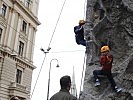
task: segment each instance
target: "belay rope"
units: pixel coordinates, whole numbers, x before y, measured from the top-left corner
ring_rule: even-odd
[[[80,86],[79,96],[79,100],[80,100],[80,94],[83,82],[83,79],[85,67],[86,57],[86,53],[85,53],[83,65],[82,73]]]

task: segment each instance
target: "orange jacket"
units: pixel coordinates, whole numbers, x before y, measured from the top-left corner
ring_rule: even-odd
[[[101,54],[100,63],[102,67],[102,70],[109,71],[111,71],[112,68],[113,56],[109,54],[103,54],[102,56]]]

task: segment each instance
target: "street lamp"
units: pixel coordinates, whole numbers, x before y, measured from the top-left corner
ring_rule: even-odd
[[[59,67],[59,63],[57,59],[52,59],[50,62],[49,74],[48,85],[47,98],[47,100],[49,100],[49,92],[50,82],[50,78],[51,66],[52,61],[55,60],[57,61],[57,63],[56,67]]]
[[[42,48],[39,49],[45,54],[45,55],[41,66],[36,80],[33,90],[31,94],[31,98],[32,98],[34,91],[36,87],[36,85],[38,81],[42,68],[46,57],[46,54],[50,52],[48,50],[51,50],[49,49],[46,51]]]

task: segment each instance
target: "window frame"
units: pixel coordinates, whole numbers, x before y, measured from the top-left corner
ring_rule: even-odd
[[[26,0],[25,2],[25,6],[28,8],[30,8],[31,4],[31,0]]]
[[[4,29],[0,28],[0,41],[1,41],[3,30]]]
[[[27,27],[28,23],[24,20],[22,22],[22,30],[25,34],[27,30]]]
[[[7,6],[4,4],[2,4],[1,13],[1,14],[4,18],[6,16]]]
[[[19,56],[23,56],[24,48],[24,43],[21,41],[19,41],[19,45],[18,52]]]
[[[19,69],[17,69],[16,72],[16,83],[21,84],[22,82],[22,77],[23,71]]]

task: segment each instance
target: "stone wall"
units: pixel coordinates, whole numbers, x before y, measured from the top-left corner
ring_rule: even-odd
[[[83,92],[81,98],[84,100],[133,100],[133,1],[131,0],[88,0],[87,3],[87,7],[86,20],[87,22],[85,26],[85,37],[87,41],[88,45],[87,46],[87,59],[85,75],[83,88]],[[118,94],[113,91],[109,82],[106,77],[102,77],[101,80],[101,86],[99,87],[95,87],[94,84],[93,73],[92,75],[93,70],[98,68],[100,66],[99,62],[100,50],[101,46],[106,44],[109,45],[109,46],[114,57],[113,67],[112,71],[114,76],[114,80],[115,80],[118,86],[122,88],[122,92]],[[88,38],[89,36],[91,39],[90,41]]]

